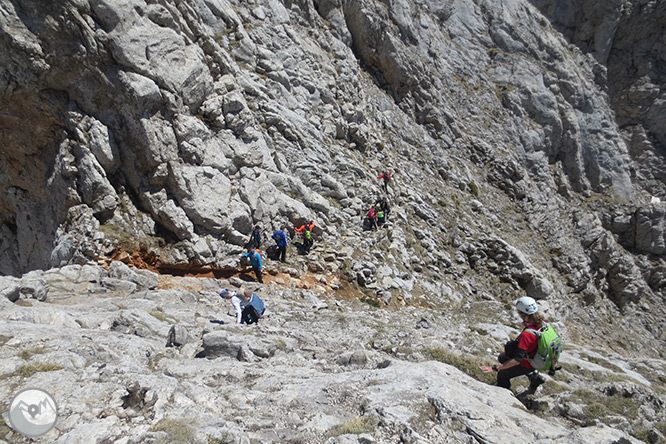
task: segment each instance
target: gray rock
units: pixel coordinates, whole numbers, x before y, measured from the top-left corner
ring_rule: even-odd
[[[166,346],[169,347],[179,347],[185,345],[194,341],[194,339],[185,327],[180,325],[175,325],[170,328],[168,334]]]
[[[241,350],[245,344],[240,340],[224,331],[214,331],[203,335],[203,350],[196,356],[202,358],[212,358],[224,356],[239,359],[246,355]]]
[[[15,303],[20,297],[20,283],[19,279],[7,276],[2,276],[0,279],[1,294],[10,301]]]
[[[127,281],[135,284],[140,288],[149,289],[153,289],[157,288],[159,277],[156,273],[146,270],[136,269],[132,269],[125,264],[119,261],[113,261],[109,267],[109,278],[116,279],[122,281]]]

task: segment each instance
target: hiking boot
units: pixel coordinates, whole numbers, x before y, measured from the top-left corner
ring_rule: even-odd
[[[534,394],[539,386],[543,384],[546,380],[542,375],[537,372],[535,372],[528,375],[529,381],[530,379],[530,384],[528,390],[525,392],[529,394]]]

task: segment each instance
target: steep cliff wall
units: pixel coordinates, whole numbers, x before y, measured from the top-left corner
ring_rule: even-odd
[[[17,275],[32,269],[102,260],[140,251],[154,264],[233,266],[254,223],[268,231],[314,219],[318,247],[312,256],[313,265],[349,279],[386,304],[423,297],[435,304],[449,303],[452,294],[508,302],[525,293],[549,302],[551,313],[578,326],[603,322],[608,337],[634,353],[663,353],[664,332],[659,330],[665,279],[664,205],[650,202],[642,163],[632,160],[606,91],[615,91],[613,70],[568,42],[531,4],[521,1],[275,1],[70,1],[52,4],[16,0],[2,2],[0,78],[2,82],[0,205],[2,217],[0,271]],[[381,194],[378,175],[387,168],[395,177],[386,195],[393,208],[385,231],[362,231],[364,214]],[[632,345],[606,321],[613,318],[636,320],[635,330],[649,329],[656,341]]]
[[[617,120],[626,140],[632,157],[636,161],[637,181],[654,195],[664,197],[664,151],[666,147],[666,110],[664,106],[666,94],[666,47],[663,42],[666,31],[666,4],[658,1],[639,1],[615,0],[596,2],[582,2],[531,0],[552,22],[555,27],[571,42],[592,55],[602,64],[607,67],[608,91]]]

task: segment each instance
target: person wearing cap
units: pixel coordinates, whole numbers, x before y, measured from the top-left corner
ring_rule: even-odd
[[[532,366],[528,360],[536,354],[538,346],[538,337],[525,330],[530,329],[540,330],[543,326],[544,320],[538,309],[538,305],[534,299],[526,296],[519,299],[516,305],[517,311],[523,322],[523,330],[515,341],[510,341],[505,347],[505,351],[499,354],[498,358],[499,364],[491,366],[480,366],[481,370],[486,373],[497,372],[497,385],[507,389],[511,388],[511,379],[523,375],[527,375],[530,381],[530,385],[527,391],[528,394],[533,394],[536,390],[546,380]]]
[[[253,293],[249,295],[243,287],[238,290],[229,291],[227,288],[221,291],[220,296],[225,299],[230,301],[235,310],[236,316],[236,324],[244,323],[249,324],[255,322],[259,319],[263,319],[263,303],[260,298]],[[261,302],[261,309],[259,314],[252,305],[253,299],[256,299],[256,302]],[[250,316],[251,313],[254,316]]]

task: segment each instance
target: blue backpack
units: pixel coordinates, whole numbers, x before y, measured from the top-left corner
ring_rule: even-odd
[[[263,315],[263,314],[265,310],[264,302],[257,295],[253,293],[250,301],[248,305],[253,307],[258,315]]]

